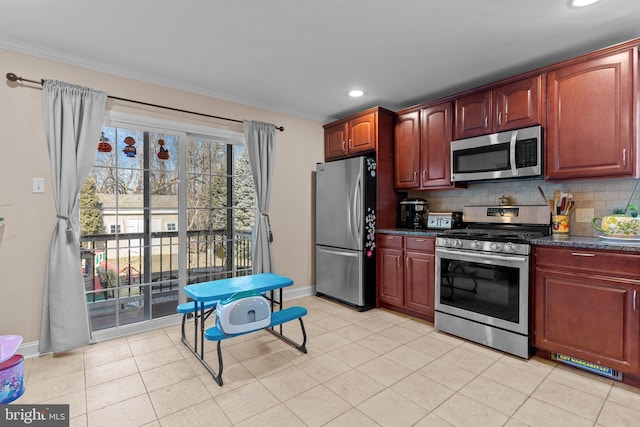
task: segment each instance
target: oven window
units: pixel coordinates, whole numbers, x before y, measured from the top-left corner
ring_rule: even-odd
[[[519,268],[483,264],[457,260],[441,259],[441,273],[440,304],[449,306],[496,318],[515,323],[519,323],[519,296],[520,282]]]
[[[454,173],[487,172],[503,170],[510,170],[509,149],[509,143],[501,143],[488,146],[484,146],[456,151],[453,152],[453,165]]]

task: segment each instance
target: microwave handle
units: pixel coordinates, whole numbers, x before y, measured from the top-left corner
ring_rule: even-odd
[[[518,171],[516,163],[516,147],[518,131],[516,130],[512,132],[510,144],[510,159],[512,176],[516,177],[517,175],[518,177]]]

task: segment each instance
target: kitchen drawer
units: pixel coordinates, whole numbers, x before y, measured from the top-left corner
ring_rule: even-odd
[[[569,269],[604,274],[614,276],[631,276],[637,279],[640,275],[640,255],[583,249],[579,248],[559,248],[535,247],[535,263],[536,267],[553,267],[565,270]]]
[[[410,237],[406,236],[405,239],[405,250],[416,250],[425,252],[434,253],[435,251],[435,238],[423,237]]]
[[[378,234],[378,245],[379,247],[399,249],[403,249],[403,235],[383,234]]]

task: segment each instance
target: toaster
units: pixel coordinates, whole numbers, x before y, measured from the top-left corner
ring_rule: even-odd
[[[427,229],[449,229],[462,228],[462,212],[429,212],[427,220]]]

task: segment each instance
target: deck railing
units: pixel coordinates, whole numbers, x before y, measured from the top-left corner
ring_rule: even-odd
[[[174,315],[178,299],[179,285],[178,261],[180,247],[177,230],[172,232],[154,232],[145,240],[144,233],[97,234],[82,236],[80,240],[82,263],[86,297],[92,322],[94,317],[107,315],[119,307],[124,307],[128,304],[137,307],[144,305],[144,294],[150,291],[151,304],[154,308],[153,314],[145,307],[144,317],[161,318],[160,304],[168,306],[162,310]],[[187,257],[187,275],[185,283],[189,284],[251,274],[252,268],[252,232],[234,232],[230,239],[225,230],[187,231],[186,253]]]

